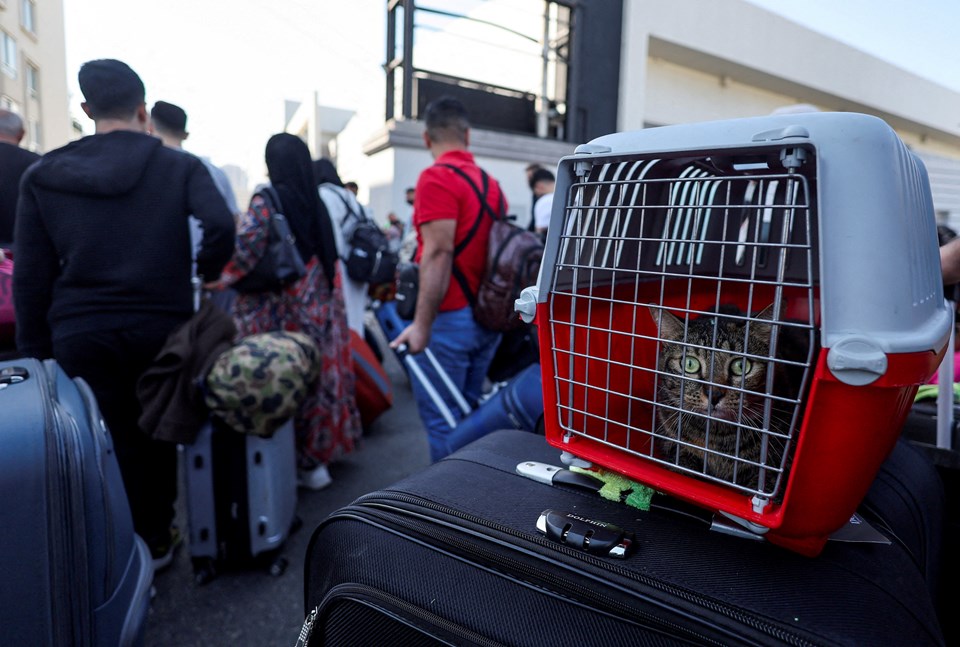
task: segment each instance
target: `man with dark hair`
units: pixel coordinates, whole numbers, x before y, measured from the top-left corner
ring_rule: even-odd
[[[180,106],[164,101],[157,101],[151,110],[150,131],[162,141],[165,146],[177,150],[183,150],[183,142],[189,137],[189,133],[186,129],[187,119],[186,113]],[[230,211],[236,219],[240,217],[240,213],[232,187],[226,174],[218,167],[213,164],[208,158],[200,157]],[[202,239],[202,226],[199,220],[191,215],[189,219],[192,251],[194,258],[199,251]]]
[[[18,246],[14,271],[14,289],[18,350],[28,357],[55,358],[69,375],[82,377],[93,389],[114,442],[132,512],[135,530],[149,544],[157,569],[169,564],[180,533],[173,526],[177,460],[175,444],[152,440],[137,422],[141,412],[135,386],[163,345],[169,333],[192,317],[191,255],[188,216],[192,213],[203,223],[203,241],[195,263],[204,280],[215,280],[233,253],[235,235],[234,220],[202,162],[190,154],[164,147],[159,139],[149,135],[143,83],[134,71],[120,61],[109,59],[86,62],[78,72],[84,112],[95,121],[95,133],[50,152],[24,173],[15,233]]]
[[[542,168],[534,171],[531,181],[532,188],[535,199],[533,214],[533,220],[535,231],[542,236],[545,235],[550,222],[555,184],[555,176],[551,171]]]
[[[25,134],[21,117],[12,111],[0,109],[0,249],[12,247],[13,242],[14,226],[20,179],[26,168],[41,157],[37,154],[19,146]]]
[[[499,333],[485,329],[474,320],[471,307],[485,270],[487,245],[492,218],[487,213],[487,208],[496,214],[502,201],[506,205],[499,183],[484,174],[468,150],[470,133],[466,109],[457,99],[442,97],[426,107],[424,141],[436,163],[422,172],[416,185],[413,221],[418,236],[419,289],[414,320],[393,342],[394,348],[404,344],[414,356],[428,347],[468,401],[475,405],[481,395],[485,376],[500,339]],[[414,390],[421,418],[427,431],[432,461],[436,461],[457,448],[452,431],[421,385],[416,383]],[[433,383],[440,383],[431,365],[420,356],[415,357]],[[460,413],[451,398],[448,408]]]
[[[164,145],[175,149],[182,150],[184,141],[189,137],[189,133],[186,129],[187,115],[181,107],[165,101],[156,101],[151,111],[151,132],[160,138]],[[218,167],[213,164],[208,158],[200,157],[207,169],[231,212],[236,215],[240,213],[232,187],[226,174]]]

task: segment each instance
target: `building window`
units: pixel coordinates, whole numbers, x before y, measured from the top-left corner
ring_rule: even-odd
[[[30,119],[28,123],[28,142],[27,147],[32,151],[36,152],[40,150],[41,146],[41,130],[39,121],[35,119]]]
[[[36,34],[36,26],[35,13],[36,9],[35,0],[22,0],[21,7],[21,24],[24,29],[32,34]]]
[[[0,109],[4,109],[15,113],[20,114],[19,106],[17,104],[12,98],[6,95],[0,95]]]
[[[27,90],[31,98],[39,98],[39,69],[32,64],[28,63],[26,67],[26,80]]]
[[[17,48],[15,39],[6,32],[2,32],[2,51],[0,51],[0,66],[5,74],[12,78],[17,78]]]

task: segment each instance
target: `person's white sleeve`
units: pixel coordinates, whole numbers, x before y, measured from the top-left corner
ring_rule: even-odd
[[[534,226],[538,229],[547,229],[550,223],[553,198],[554,194],[550,193],[542,196],[536,202],[534,206]]]
[[[340,258],[346,258],[350,250],[345,240],[350,233],[344,231],[344,225],[349,223],[344,223],[344,219],[347,214],[347,210],[345,205],[332,186],[322,185],[318,189],[318,194],[329,214],[334,234],[335,244]]]

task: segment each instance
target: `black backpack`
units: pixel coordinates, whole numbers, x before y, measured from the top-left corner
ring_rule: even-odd
[[[336,192],[348,211],[341,222],[341,229],[348,231],[346,224],[351,217],[357,221],[346,240],[349,250],[343,260],[347,274],[351,279],[377,285],[394,281],[399,255],[390,249],[389,242],[384,231],[362,212],[358,214],[352,208],[348,200]]]
[[[514,303],[524,288],[536,284],[544,249],[543,241],[537,234],[510,223],[511,217],[506,215],[502,189],[500,193],[499,213],[495,214],[485,200],[490,179],[481,168],[481,174],[484,190],[480,190],[470,177],[458,167],[447,164],[440,164],[451,169],[464,178],[477,195],[481,205],[476,220],[467,235],[455,248],[452,273],[471,305],[475,320],[487,329],[502,332],[518,329],[524,325],[514,309]],[[467,246],[475,234],[485,213],[493,219],[488,239],[486,269],[476,294],[471,292],[465,276],[456,265],[456,255]]]
[[[303,277],[306,273],[305,264],[296,246],[296,239],[292,232],[288,221],[281,211],[282,207],[279,197],[273,187],[263,186],[255,193],[263,198],[270,213],[267,249],[258,263],[248,274],[234,284],[233,288],[239,292],[245,293],[278,292]]]

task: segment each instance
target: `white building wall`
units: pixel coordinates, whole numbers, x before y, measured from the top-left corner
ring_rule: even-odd
[[[649,126],[763,115],[783,106],[804,103],[823,109],[870,113],[887,121],[928,166],[935,207],[948,222],[960,223],[960,94],[742,0],[687,0],[681,3],[658,0],[627,0],[624,4],[623,43],[618,130],[634,130]]]
[[[834,110],[865,107],[889,117],[888,121],[901,121],[960,143],[960,94],[950,90],[742,0],[688,0],[684,2],[664,2],[660,0],[630,0],[624,3],[624,42],[647,41],[648,57],[666,59],[685,66],[733,79],[756,87],[775,91]],[[639,106],[627,101],[621,124],[628,129],[638,127],[637,114]],[[637,90],[633,87],[626,96],[635,98]],[[623,84],[631,85],[634,81],[623,76]],[[625,47],[624,58],[635,55]],[[640,62],[632,58],[629,63],[635,68]]]
[[[776,108],[797,102],[793,97],[754,87],[726,77],[721,77],[685,67],[659,59],[651,59],[647,66],[647,89],[645,125],[664,125],[769,114]]]

